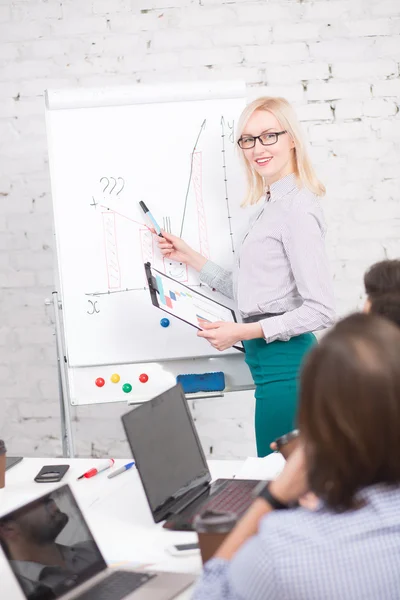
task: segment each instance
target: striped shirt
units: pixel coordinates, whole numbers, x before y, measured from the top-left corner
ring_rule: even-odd
[[[326,228],[318,197],[305,188],[298,189],[294,173],[270,185],[270,198],[264,200],[260,209],[250,221],[248,230],[241,243],[237,265],[233,273],[208,260],[200,272],[200,280],[236,301],[242,317],[265,313],[285,313],[280,315],[260,321],[266,341],[271,342],[278,339],[285,341],[300,334],[325,328],[334,322],[334,300],[332,282],[324,240]]]
[[[313,511],[302,508],[286,511],[275,511],[265,516],[261,521],[258,534],[251,538],[240,548],[231,561],[213,559],[205,565],[204,572],[194,592],[193,600],[391,600],[400,599],[400,488],[386,488],[382,485],[369,487],[361,494],[366,500],[365,506],[357,510],[335,514],[322,505]]]

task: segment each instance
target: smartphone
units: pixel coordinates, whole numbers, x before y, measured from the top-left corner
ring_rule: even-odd
[[[181,557],[195,555],[199,553],[199,546],[197,542],[196,543],[180,544],[174,545],[167,548],[167,550],[171,555]]]
[[[44,465],[34,479],[36,482],[43,483],[50,482],[48,483],[58,482],[62,479],[69,468],[69,465]]]
[[[294,451],[298,444],[299,438],[299,430],[295,429],[280,437],[275,440],[277,446],[277,450],[281,453],[284,458],[287,459],[293,451]]]

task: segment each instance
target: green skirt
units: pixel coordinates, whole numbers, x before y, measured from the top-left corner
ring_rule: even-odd
[[[269,344],[263,339],[256,339],[244,342],[246,352],[245,359],[249,367],[256,387],[255,394],[255,432],[258,457],[263,457],[271,453],[270,443],[280,436],[290,431],[296,427],[296,418],[298,399],[298,391],[299,375],[302,362],[305,356],[316,342],[314,334],[306,333],[292,338],[288,341],[275,341]]]

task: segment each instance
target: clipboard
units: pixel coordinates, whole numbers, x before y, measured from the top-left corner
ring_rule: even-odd
[[[230,322],[237,322],[236,316],[234,311],[228,307],[198,292],[152,267],[150,261],[144,264],[152,305],[156,307],[197,329],[202,330],[198,323],[198,318],[211,322],[221,321]],[[242,352],[246,352],[241,341],[232,347]]]

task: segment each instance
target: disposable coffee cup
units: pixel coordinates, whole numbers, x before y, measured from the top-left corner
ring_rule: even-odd
[[[6,448],[4,443],[1,439],[0,442],[0,488],[4,488],[5,486],[5,481],[6,461]]]
[[[209,560],[215,553],[220,546],[227,535],[231,532],[237,521],[237,515],[231,512],[227,512],[206,511],[195,517],[194,524],[195,529],[198,535],[198,540],[203,564]]]

